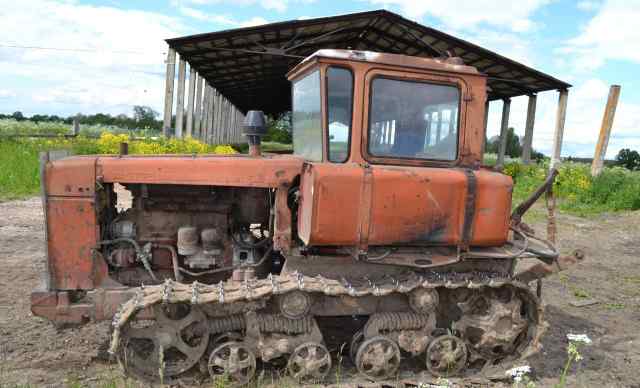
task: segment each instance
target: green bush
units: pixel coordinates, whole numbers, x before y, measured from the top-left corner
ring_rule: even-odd
[[[620,167],[605,167],[599,177],[593,178],[590,173],[590,165],[581,163],[566,162],[560,165],[559,173],[554,185],[554,191],[559,201],[560,209],[577,215],[585,216],[609,211],[640,210],[640,172],[632,172]],[[527,166],[513,162],[506,164],[504,172],[513,177],[515,185],[513,197],[514,205],[525,199],[538,187],[542,184],[548,171],[548,162]]]

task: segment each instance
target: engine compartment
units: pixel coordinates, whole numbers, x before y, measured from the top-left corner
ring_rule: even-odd
[[[271,209],[274,195],[272,189],[148,184],[107,184],[103,193],[98,219],[101,226],[100,253],[107,263],[110,277],[118,283],[129,286],[158,283],[167,278],[187,279],[208,283],[223,280],[228,276],[227,269],[240,266],[253,267],[266,254],[273,224]],[[252,269],[258,272],[266,272],[272,260],[263,260],[262,265]],[[130,192],[130,205],[122,197],[128,197]]]

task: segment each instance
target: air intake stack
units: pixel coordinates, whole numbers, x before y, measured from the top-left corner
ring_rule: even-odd
[[[261,155],[261,138],[266,134],[267,130],[265,117],[262,111],[250,110],[247,114],[244,121],[243,130],[248,139],[249,149],[249,155],[257,157]]]

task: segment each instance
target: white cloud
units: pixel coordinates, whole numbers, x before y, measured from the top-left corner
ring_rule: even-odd
[[[258,5],[267,10],[282,13],[288,9],[291,3],[311,3],[316,0],[173,0],[173,4],[178,7],[184,4],[207,5],[212,5],[231,4],[237,6],[244,6],[242,7]]]
[[[599,79],[593,78],[585,81],[570,90],[569,95],[563,142],[563,156],[593,157],[610,85]],[[640,105],[625,101],[623,88],[613,124],[612,133],[607,152],[607,158],[613,158],[621,148],[633,148],[640,149],[640,138],[637,134],[637,128],[640,128]],[[533,141],[533,147],[537,150],[549,155],[551,150],[553,139],[558,98],[558,92],[546,92],[538,95],[536,118]],[[512,100],[509,126],[514,127],[519,137],[524,135],[527,105],[527,97],[517,97]],[[502,102],[492,102],[490,108],[488,131],[488,137],[499,134],[500,119],[502,106]]]
[[[232,16],[224,14],[210,14],[194,8],[186,6],[179,6],[178,9],[182,15],[202,21],[206,21],[231,27],[246,27],[267,24],[267,20],[261,17],[255,17],[245,20],[235,20]]]
[[[482,24],[504,28],[517,32],[530,31],[535,24],[530,17],[536,10],[552,1],[550,0],[522,0],[518,1],[504,0],[459,0],[455,1],[429,0],[368,0],[374,4],[380,4],[386,7],[393,6],[399,7],[404,15],[412,19],[418,20],[427,15],[435,17],[443,21],[446,26],[456,29],[469,28]]]
[[[595,11],[596,10],[600,7],[601,3],[597,1],[590,1],[586,0],[588,1],[579,1],[576,5],[576,7],[580,10],[587,12]]]
[[[640,18],[640,1],[608,0],[603,4],[595,15],[587,24],[579,35],[568,41],[560,51],[565,54],[575,55],[575,65],[580,70],[591,70],[601,67],[608,60],[622,60],[640,63],[640,30],[637,25]]]
[[[4,42],[25,46],[36,46],[69,49],[90,49],[96,51],[68,51],[21,49],[0,49],[0,73],[8,79],[19,80],[24,89],[20,94],[31,97],[32,108],[14,107],[24,111],[34,109],[41,113],[47,111],[60,114],[84,112],[130,113],[132,105],[149,105],[159,111],[162,103],[166,46],[164,39],[181,35],[187,30],[180,20],[157,13],[102,6],[82,5],[73,1],[25,0],[12,3],[11,7],[0,7]],[[14,108],[4,103],[6,109]]]
[[[0,89],[0,99],[3,99],[12,98],[16,97],[16,93],[10,90],[6,89]]]

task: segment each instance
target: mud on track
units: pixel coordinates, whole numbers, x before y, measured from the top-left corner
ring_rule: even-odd
[[[567,253],[571,248],[582,248],[587,254],[586,262],[560,275],[555,275],[544,282],[543,300],[546,305],[546,318],[550,326],[543,340],[544,351],[527,361],[535,370],[538,387],[554,386],[566,359],[566,333],[586,333],[594,342],[583,350],[584,359],[577,368],[571,369],[568,386],[591,387],[640,387],[640,211],[585,219],[564,215],[559,215],[560,248]],[[29,308],[29,294],[40,280],[40,270],[44,257],[44,237],[41,206],[38,198],[0,203],[0,388],[22,385],[35,387],[102,386],[119,374],[118,366],[108,361],[105,351],[109,333],[109,323],[90,324],[77,328],[58,330],[50,323],[31,315]],[[586,298],[597,299],[598,304],[585,307],[573,307],[570,302]],[[341,372],[343,383],[355,382],[349,377],[354,372],[345,364],[346,371]],[[533,222],[539,234],[544,232],[544,222]]]

